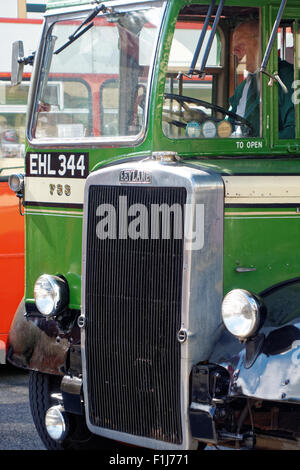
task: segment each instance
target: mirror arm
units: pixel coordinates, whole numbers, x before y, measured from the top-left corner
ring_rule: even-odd
[[[22,57],[18,58],[18,63],[20,64],[29,65],[33,66],[35,56],[35,52],[32,53],[32,54],[26,57]]]

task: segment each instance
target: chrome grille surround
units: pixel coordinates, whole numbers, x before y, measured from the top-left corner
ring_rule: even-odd
[[[82,330],[83,373],[84,391],[87,423],[90,430],[99,435],[136,445],[156,449],[175,450],[195,448],[196,444],[191,437],[188,423],[189,391],[189,376],[192,366],[207,359],[219,335],[221,320],[220,314],[223,291],[222,287],[223,265],[223,207],[224,203],[223,184],[220,176],[197,167],[178,163],[163,164],[149,159],[142,161],[111,166],[92,173],[87,180],[85,190],[83,233],[82,284],[82,314],[87,320]],[[143,192],[143,188],[175,188],[184,188],[186,196],[186,209],[185,218],[189,220],[190,230],[194,230],[199,220],[195,222],[195,216],[202,217],[203,243],[199,245],[199,249],[190,249],[192,245],[187,240],[183,242],[181,273],[180,306],[179,316],[169,334],[176,336],[174,351],[179,351],[179,366],[175,371],[174,379],[179,372],[178,382],[175,387],[179,394],[175,401],[180,409],[178,411],[180,419],[176,419],[169,429],[177,431],[169,436],[165,435],[168,426],[163,427],[163,432],[158,432],[158,427],[151,432],[142,423],[148,420],[145,406],[134,420],[141,425],[138,431],[136,427],[128,425],[126,414],[118,430],[111,419],[97,420],[94,413],[95,401],[100,400],[100,406],[96,414],[105,409],[105,403],[101,403],[100,390],[94,389],[90,377],[89,363],[93,346],[90,342],[93,335],[92,331],[88,331],[89,315],[89,302],[86,298],[86,290],[90,289],[91,279],[88,278],[88,255],[87,251],[89,218],[89,195],[94,187],[101,186],[103,191],[110,187],[118,190],[125,185],[130,193]],[[162,371],[152,384],[152,362],[147,363],[147,358],[137,355],[133,360],[138,366],[144,388],[137,392],[144,393],[156,387],[160,389],[159,380],[163,381]],[[115,415],[122,414],[123,405],[128,407],[129,400],[119,402],[113,394],[112,406]],[[133,399],[131,415],[137,414],[136,403]],[[124,182],[124,171],[131,175],[130,182]],[[114,371],[111,372],[111,387],[113,381]],[[138,334],[133,331],[132,342]],[[199,212],[195,210],[196,206],[204,209]],[[124,368],[125,361],[118,373]],[[141,175],[140,180],[134,175]],[[148,280],[151,286],[151,275]],[[112,338],[112,344],[117,338]],[[170,414],[174,415],[174,408]]]

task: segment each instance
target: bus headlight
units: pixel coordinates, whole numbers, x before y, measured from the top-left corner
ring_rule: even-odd
[[[69,300],[69,296],[68,285],[66,281],[57,276],[42,274],[37,280],[34,287],[34,293],[35,303],[37,308],[42,315],[47,316],[53,316],[58,314],[62,312],[64,308],[68,305]]]
[[[265,307],[260,299],[252,293],[242,289],[235,289],[231,291],[224,297],[222,305],[222,316],[224,324],[230,333],[242,340],[253,337],[262,325],[265,319],[266,313]]]
[[[58,441],[63,441],[66,437],[68,433],[68,422],[67,415],[64,410],[59,404],[48,409],[45,416],[45,423],[46,429],[49,435],[53,440]]]
[[[8,183],[11,190],[15,192],[17,194],[19,194],[23,195],[24,191],[24,175],[22,174],[13,174],[9,176],[9,178]]]

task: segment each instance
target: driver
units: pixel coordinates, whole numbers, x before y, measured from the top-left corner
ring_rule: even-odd
[[[252,125],[252,136],[260,136],[259,104],[260,100],[259,79],[259,24],[257,20],[249,20],[249,21],[241,23],[235,28],[233,35],[233,54],[237,57],[239,64],[245,61],[245,67],[247,72],[247,76],[243,82],[236,87],[234,94],[230,99],[230,111],[231,111],[246,119]],[[279,93],[279,138],[294,138],[295,134],[295,123],[294,106],[291,98],[292,94],[293,70],[293,66],[285,61],[278,59],[278,72],[281,79],[288,89],[288,93],[286,95],[281,87],[278,87]]]

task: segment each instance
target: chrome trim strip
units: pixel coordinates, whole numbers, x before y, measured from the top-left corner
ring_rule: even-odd
[[[152,186],[186,187],[188,209],[191,220],[191,224],[195,222],[195,204],[204,205],[205,209],[204,230],[204,246],[198,250],[190,251],[186,243],[184,249],[183,274],[182,321],[181,328],[187,330],[187,340],[181,344],[181,413],[183,441],[180,446],[152,439],[132,435],[94,426],[89,419],[89,403],[85,401],[85,408],[87,424],[90,430],[96,434],[135,445],[147,447],[154,449],[175,450],[186,450],[196,448],[196,441],[192,439],[189,427],[188,417],[189,399],[189,378],[192,367],[199,362],[208,359],[221,332],[221,306],[223,295],[223,231],[224,209],[224,188],[223,181],[220,175],[180,163],[164,164],[150,159],[139,162],[121,164],[98,170],[88,176],[85,187],[83,224],[82,259],[82,290],[81,294],[82,308],[81,314],[85,319],[86,248],[87,238],[88,206],[89,186],[94,185],[107,185],[120,186],[119,176],[121,171],[130,169],[140,171],[146,171],[152,174]],[[86,374],[85,327],[83,326],[81,333],[83,376],[84,397],[88,397],[87,380]]]

